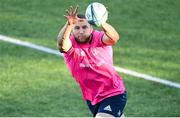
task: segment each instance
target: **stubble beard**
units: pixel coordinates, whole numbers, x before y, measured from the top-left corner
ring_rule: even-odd
[[[76,43],[85,44],[89,42],[90,42],[91,38],[91,34],[89,37],[81,40],[82,39],[76,38],[74,39],[78,42]]]

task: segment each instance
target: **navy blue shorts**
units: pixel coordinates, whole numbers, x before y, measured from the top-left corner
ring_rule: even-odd
[[[122,115],[124,108],[126,104],[127,98],[127,92],[122,93],[124,94],[117,95],[107,98],[100,102],[94,105],[92,105],[90,101],[87,100],[87,102],[88,106],[94,117],[95,117],[97,113],[107,113],[116,117],[120,117]]]

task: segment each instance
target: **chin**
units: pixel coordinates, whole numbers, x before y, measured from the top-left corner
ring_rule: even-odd
[[[81,44],[89,42],[86,40],[78,40],[78,43],[82,43]]]
[[[89,42],[89,38],[87,39],[76,39],[77,42],[82,44],[85,43]]]

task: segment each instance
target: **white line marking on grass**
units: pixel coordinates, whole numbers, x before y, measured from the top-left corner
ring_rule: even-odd
[[[151,76],[146,74],[140,73],[130,70],[122,68],[115,66],[115,68],[118,72],[125,73],[125,74],[140,78],[142,78],[146,80],[157,82],[165,85],[177,88],[180,88],[180,83],[171,82],[171,81],[163,79],[156,77]],[[19,40],[14,38],[11,38],[6,36],[0,35],[0,40],[11,43],[22,46],[31,48],[45,52],[52,54],[59,55],[59,56],[63,56],[63,54],[56,50],[48,48],[43,46],[37,45],[24,41]]]
[[[30,42],[23,41],[13,38],[8,37],[6,36],[0,35],[0,40],[7,42],[8,42],[18,45],[31,48],[42,51],[48,53],[58,55],[63,56],[63,54],[56,50],[55,50],[42,46],[30,43]]]
[[[166,85],[171,86],[176,88],[180,88],[180,84],[178,83],[172,82],[168,80],[163,79],[156,77],[151,76],[146,74],[140,73],[126,69],[118,67],[115,67],[115,69],[119,72],[125,73],[125,74],[137,77],[142,78],[146,80],[148,80],[160,83]]]

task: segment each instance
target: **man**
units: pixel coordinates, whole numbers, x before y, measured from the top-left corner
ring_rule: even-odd
[[[93,30],[93,28],[88,22],[83,15],[77,15],[78,7],[75,8],[71,7],[70,10],[67,10],[67,15],[64,15],[67,20],[67,22],[64,26],[59,33],[58,38],[57,44],[60,51],[64,54],[64,58],[68,68],[72,75],[79,84],[82,92],[83,97],[87,102],[89,108],[94,116],[95,117],[120,117],[122,114],[127,100],[125,87],[122,79],[115,70],[113,66],[112,55],[112,46],[119,40],[119,36],[115,29],[108,23],[104,23],[101,27],[103,31],[99,31]]]

